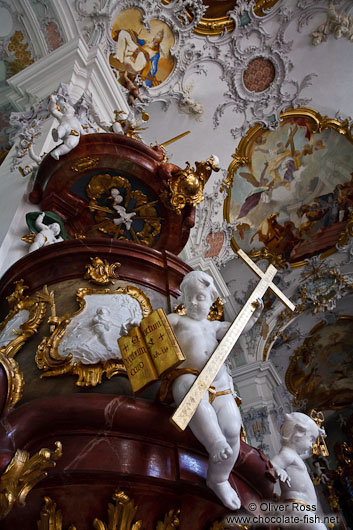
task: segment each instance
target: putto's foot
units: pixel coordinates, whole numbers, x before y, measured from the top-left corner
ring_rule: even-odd
[[[227,459],[233,454],[233,451],[229,444],[227,443],[225,439],[219,441],[214,444],[210,452],[210,459],[215,463],[217,463]]]
[[[59,160],[60,155],[56,152],[54,150],[51,154],[51,155],[54,159]]]
[[[214,482],[211,480],[207,480],[207,484],[209,488],[213,490],[213,491],[218,497],[225,506],[231,510],[238,510],[241,506],[241,502],[235,490],[233,489],[228,481],[225,481],[220,483]]]

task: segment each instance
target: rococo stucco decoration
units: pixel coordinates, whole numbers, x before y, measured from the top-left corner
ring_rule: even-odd
[[[176,101],[185,113],[188,108],[191,115],[199,114],[202,105],[187,94],[188,79],[194,74],[198,75],[207,73],[207,64],[214,63],[220,67],[220,77],[226,84],[227,90],[223,97],[224,102],[218,106],[214,114],[214,127],[218,126],[225,111],[232,109],[242,116],[242,124],[232,129],[232,134],[236,137],[244,133],[247,127],[257,122],[271,128],[278,127],[279,113],[288,107],[307,104],[310,100],[301,96],[301,91],[310,85],[313,74],[308,74],[300,81],[290,78],[289,73],[293,66],[289,58],[292,43],[285,39],[284,33],[293,17],[305,19],[305,9],[299,7],[289,14],[285,8],[281,9],[280,2],[270,2],[265,6],[261,6],[261,16],[256,9],[258,2],[237,2],[235,7],[227,15],[234,27],[233,31],[227,32],[215,39],[203,38],[190,38],[204,15],[206,7],[202,2],[179,0],[171,2],[159,3],[149,0],[123,0],[118,7],[113,2],[101,0],[93,9],[89,9],[88,2],[76,2],[75,6],[77,13],[85,24],[84,32],[89,45],[99,45],[103,47],[108,58],[116,53],[116,43],[112,36],[112,29],[117,15],[128,9],[140,10],[142,24],[151,32],[151,21],[164,23],[172,30],[175,42],[168,52],[174,63],[173,71],[161,82],[141,86],[141,95],[145,104],[154,101],[160,101],[166,110],[172,100]],[[244,84],[244,75],[255,58],[267,61],[274,73],[271,81],[262,91],[250,90]],[[277,29],[269,35],[264,26],[267,20],[277,24]],[[246,44],[250,35],[256,38],[256,47]],[[136,47],[138,43],[136,39],[136,43],[130,42],[141,55],[143,63],[143,51]],[[156,44],[152,55],[148,51],[150,60],[156,55]],[[160,46],[163,38],[162,33],[157,32]],[[308,12],[311,6],[306,6]]]
[[[55,376],[70,373],[78,375],[77,386],[95,386],[100,383],[105,372],[109,380],[114,374],[126,372],[116,340],[121,336],[123,325],[127,322],[139,322],[153,310],[146,295],[139,289],[133,286],[119,287],[114,290],[104,289],[97,290],[86,288],[79,289],[75,294],[80,308],[74,313],[65,315],[61,317],[54,316],[49,319],[49,323],[54,326],[54,330],[49,338],[45,337],[38,347],[36,358],[37,367],[43,371],[41,377]]]

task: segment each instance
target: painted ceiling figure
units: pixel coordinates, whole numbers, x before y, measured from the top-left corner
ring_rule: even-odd
[[[159,30],[152,39],[151,41],[140,39],[135,31],[131,30],[120,30],[114,34],[113,38],[117,43],[116,51],[114,58],[118,60],[121,65],[120,69],[135,74],[140,74],[146,86],[152,87],[158,84],[155,76],[158,68],[158,64],[161,54],[161,45],[164,35],[163,30]]]

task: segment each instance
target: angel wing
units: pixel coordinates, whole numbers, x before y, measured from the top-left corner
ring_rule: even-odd
[[[239,175],[246,180],[255,187],[259,187],[260,183],[252,173],[244,172],[239,172]]]

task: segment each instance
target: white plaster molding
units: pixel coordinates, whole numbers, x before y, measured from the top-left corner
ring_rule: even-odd
[[[265,405],[269,410],[276,405],[273,396],[274,389],[282,383],[281,379],[271,361],[262,362],[257,360],[257,362],[244,365],[231,369],[231,375],[243,399],[242,410],[245,412],[252,407],[257,408]]]
[[[121,90],[104,56],[99,48],[90,49],[82,39],[76,38],[17,74],[8,80],[9,86],[13,89],[8,99],[19,109],[25,109],[28,104],[42,100],[57,89],[60,83],[66,83],[69,88],[70,97],[75,101],[81,96],[82,92],[90,92],[103,120],[110,122],[114,115],[114,109],[119,109],[129,113],[129,109]]]
[[[35,59],[41,57],[42,57],[48,53],[48,46],[45,37],[39,24],[38,18],[34,12],[30,3],[28,0],[12,0],[12,3],[15,8],[17,12],[17,15],[23,26],[29,38],[29,41],[34,51]]]
[[[60,0],[59,2],[56,0],[50,0],[51,5],[54,12],[57,15],[58,21],[63,31],[63,36],[66,42],[68,42],[77,37],[80,32],[78,22],[76,21],[72,7],[72,3],[68,0]]]

